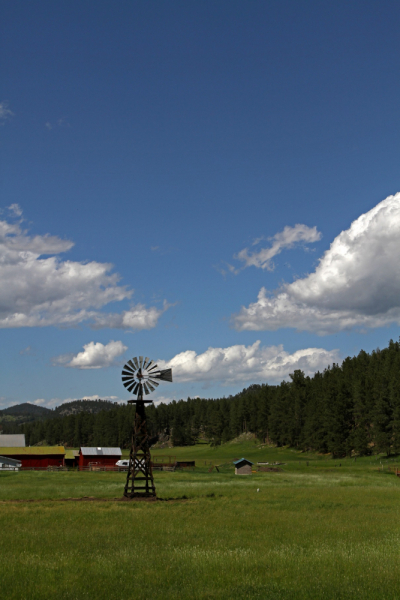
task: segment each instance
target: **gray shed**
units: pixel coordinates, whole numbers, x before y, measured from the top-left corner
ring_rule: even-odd
[[[252,473],[252,468],[253,463],[245,458],[242,458],[232,463],[235,465],[235,474],[238,475],[251,475]]]
[[[5,448],[16,447],[20,448],[26,446],[25,439],[25,434],[0,434],[0,447],[7,447]]]

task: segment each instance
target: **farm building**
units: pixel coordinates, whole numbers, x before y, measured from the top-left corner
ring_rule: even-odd
[[[22,448],[20,447],[25,447],[26,443],[24,434],[0,434],[0,447],[17,447]]]
[[[0,471],[5,470],[18,470],[21,466],[21,462],[13,459],[1,456],[0,457]]]
[[[36,447],[0,447],[0,456],[14,459],[22,463],[22,468],[45,468],[53,466],[59,467],[64,465],[65,450],[63,446],[46,447],[44,446]]]
[[[65,458],[65,466],[70,467],[74,467],[78,466],[79,455],[79,451],[75,450],[69,450],[71,449],[67,450],[66,449]]]
[[[233,463],[235,466],[235,474],[238,475],[251,475],[252,471],[252,467],[253,463],[245,458],[241,458]]]
[[[121,459],[122,453],[120,448],[112,447],[113,448],[97,447],[81,447],[79,451],[79,456],[78,460],[79,468],[95,466],[98,467],[111,467],[115,466],[116,462]]]

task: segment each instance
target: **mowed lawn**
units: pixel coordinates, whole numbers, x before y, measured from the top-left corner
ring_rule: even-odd
[[[251,476],[235,476],[231,466],[222,467],[220,474],[204,465],[194,471],[155,472],[158,496],[164,500],[156,503],[111,501],[105,502],[58,501],[62,498],[90,496],[101,498],[116,498],[122,496],[125,473],[66,473],[28,472],[0,474],[0,597],[5,600],[72,600],[227,599],[255,598],[266,599],[400,599],[400,478],[386,471],[378,472],[377,461],[325,461],[309,459],[309,466],[288,451],[276,452],[276,456],[291,458],[280,473],[258,473]],[[12,499],[37,499],[33,502],[16,502]]]

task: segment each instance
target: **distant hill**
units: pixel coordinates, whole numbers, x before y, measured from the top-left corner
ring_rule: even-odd
[[[24,403],[9,407],[0,411],[0,417],[3,416],[25,417],[44,418],[52,416],[53,411],[47,408],[35,405],[28,403]]]
[[[3,433],[20,433],[18,426],[26,423],[30,423],[54,417],[53,410],[28,403],[24,403],[1,410],[0,411],[0,422]]]
[[[114,408],[117,403],[112,402],[107,400],[89,400],[83,399],[81,400],[75,400],[61,405],[55,408],[52,412],[52,416],[65,416],[73,414],[77,414],[83,412],[94,414],[98,413],[105,410],[110,410]]]
[[[76,400],[60,405],[52,410],[47,408],[28,403],[24,403],[6,408],[0,411],[0,422],[5,426],[6,424],[16,426],[24,423],[38,421],[50,418],[62,417],[83,412],[94,414],[100,413],[100,411],[113,409],[116,405],[112,402],[107,400],[89,400],[84,399],[80,400]]]

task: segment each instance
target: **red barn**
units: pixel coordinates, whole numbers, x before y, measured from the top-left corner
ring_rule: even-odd
[[[45,468],[53,466],[60,467],[64,466],[64,462],[65,450],[63,446],[47,447],[41,446],[39,447],[14,447],[0,448],[0,455],[9,458],[15,459],[22,463],[22,469],[27,468]]]
[[[117,461],[121,459],[122,453],[120,448],[88,447],[81,447],[79,453],[79,461],[78,459],[79,468],[86,467],[114,467]]]

